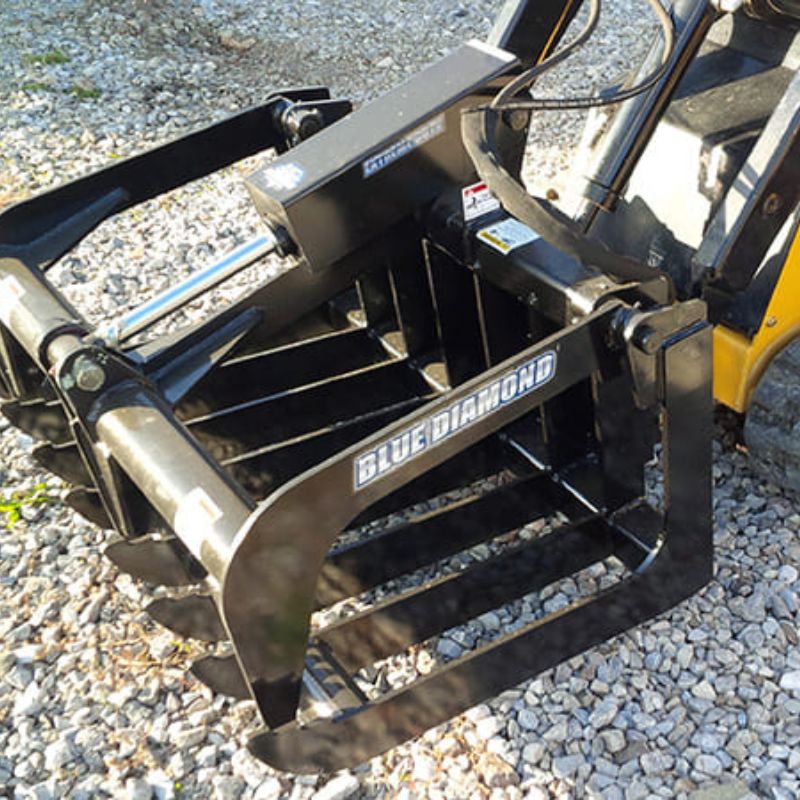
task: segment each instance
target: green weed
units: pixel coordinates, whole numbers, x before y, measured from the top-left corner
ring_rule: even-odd
[[[6,514],[6,528],[10,528],[22,519],[22,508],[51,503],[56,498],[49,494],[45,483],[40,483],[28,490],[20,490],[13,492],[0,502],[0,513]]]
[[[57,48],[54,48],[44,53],[36,55],[31,55],[26,57],[25,61],[30,64],[57,65],[68,63],[71,59],[64,52]]]
[[[23,83],[21,88],[25,91],[32,92],[43,92],[52,91],[51,87],[47,84],[42,82],[32,81],[27,82]]]
[[[75,84],[74,84],[69,91],[72,94],[80,99],[95,99],[100,97],[101,93],[97,88],[89,88]]]

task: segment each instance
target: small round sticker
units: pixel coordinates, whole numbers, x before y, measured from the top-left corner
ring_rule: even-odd
[[[288,191],[296,188],[302,182],[304,175],[304,171],[297,163],[288,163],[268,167],[262,174],[264,180],[267,186],[272,189],[284,191]]]

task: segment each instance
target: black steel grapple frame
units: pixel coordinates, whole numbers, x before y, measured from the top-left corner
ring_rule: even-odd
[[[4,412],[16,425],[48,441],[36,450],[39,461],[78,486],[69,499],[76,508],[123,535],[107,552],[123,568],[149,581],[200,588],[149,607],[155,618],[192,637],[231,641],[233,652],[196,662],[195,673],[220,691],[254,698],[267,728],[250,742],[255,755],[286,771],[332,770],[358,763],[537,673],[677,604],[710,578],[710,334],[700,302],[671,304],[665,277],[624,283],[558,252],[529,230],[520,242],[499,243],[488,227],[509,222],[501,208],[466,220],[460,190],[477,179],[459,137],[459,112],[493,93],[519,65],[509,53],[475,42],[357,113],[319,88],[278,93],[260,108],[19,205],[0,215],[1,369]],[[124,325],[94,330],[46,280],[45,270],[108,216],[269,146],[286,152],[248,182],[272,233],[254,257],[273,249],[296,256],[297,264],[238,303],[183,333],[137,347],[123,347]],[[359,671],[610,558],[625,567],[618,583],[481,645],[408,686],[378,695],[365,690]],[[536,4],[550,27],[534,25],[533,3],[510,3],[492,39],[539,58],[552,47],[577,7],[576,2]],[[389,585],[399,591],[333,624],[315,621],[314,611]],[[402,582],[405,576],[488,542],[490,554],[418,586]],[[646,500],[644,469],[658,440],[662,444],[663,504]],[[507,163],[521,160],[527,128],[502,124],[497,136]],[[533,538],[507,536],[529,522],[550,517],[553,531]],[[471,485],[475,493],[455,498],[452,492]]]

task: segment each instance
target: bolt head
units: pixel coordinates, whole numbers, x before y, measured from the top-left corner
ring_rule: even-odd
[[[783,198],[778,194],[774,192],[767,196],[767,197],[764,201],[762,209],[764,215],[771,216],[777,213],[783,205]]]
[[[104,385],[106,378],[105,372],[101,365],[95,361],[85,356],[80,356],[76,360],[72,370],[72,374],[76,386],[83,391],[88,392],[94,392],[99,390]]]
[[[505,121],[512,130],[517,131],[523,131],[528,124],[530,116],[530,112],[520,109],[516,109],[507,112],[505,116]]]

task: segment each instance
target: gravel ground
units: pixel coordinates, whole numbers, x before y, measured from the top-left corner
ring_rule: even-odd
[[[57,501],[62,487],[39,471],[29,456],[32,440],[0,422],[0,488],[28,492],[42,482],[53,501],[22,508],[23,519],[0,535],[0,797],[160,797],[272,798],[417,797],[446,798],[648,797],[737,798],[749,796],[793,798],[800,796],[799,518],[791,498],[753,475],[736,441],[735,423],[721,415],[715,445],[716,578],[704,591],[674,611],[561,666],[352,772],[316,778],[278,774],[250,758],[242,744],[256,723],[253,705],[213,697],[184,671],[193,647],[158,628],[140,611],[149,594],[97,554],[109,535],[87,524]],[[259,101],[273,86],[325,82],[339,93],[363,100],[487,28],[496,4],[485,0],[372,0],[271,0],[149,0],[4,0],[0,5],[0,206]],[[107,319],[249,236],[258,224],[238,180],[259,161],[254,159],[109,222],[58,267],[54,280],[94,319]],[[609,9],[592,47],[539,87],[543,93],[614,78],[642,51],[641,32],[650,28],[639,3],[626,0]],[[533,185],[562,187],[579,118],[566,116],[537,119],[527,177]]]

